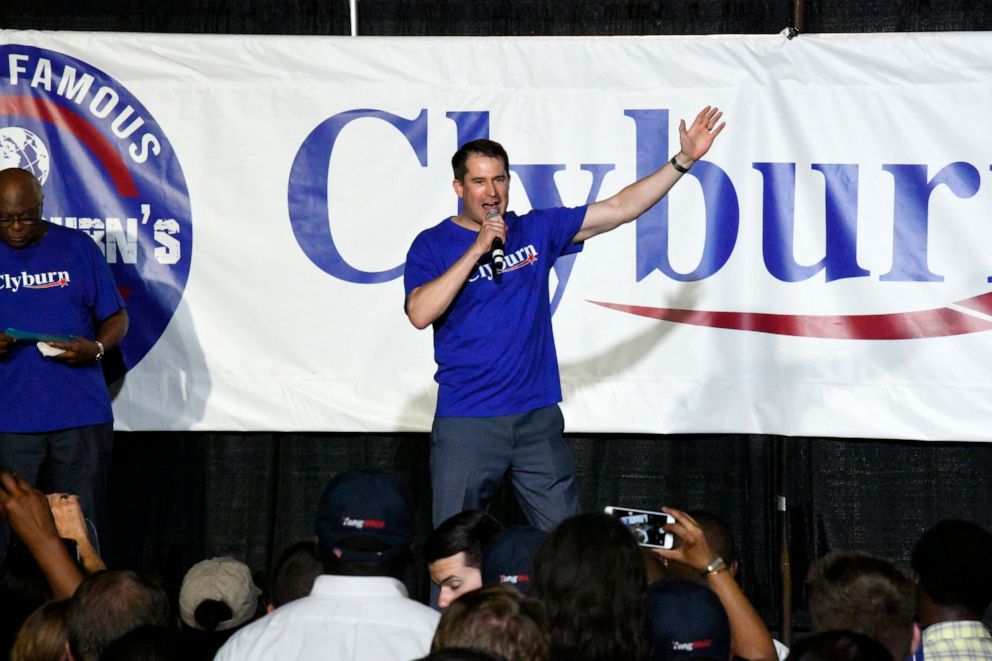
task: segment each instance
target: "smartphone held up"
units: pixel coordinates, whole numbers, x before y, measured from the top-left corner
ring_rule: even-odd
[[[674,535],[664,530],[662,526],[676,522],[672,515],[661,512],[634,509],[615,506],[608,506],[604,508],[605,513],[616,517],[631,530],[640,546],[652,548],[671,549],[674,545]]]

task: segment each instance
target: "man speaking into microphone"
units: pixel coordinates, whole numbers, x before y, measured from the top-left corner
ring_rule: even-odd
[[[548,531],[559,521],[579,511],[573,458],[563,439],[560,380],[551,323],[549,275],[558,256],[581,249],[581,242],[631,221],[656,204],[697,160],[703,157],[724,127],[719,109],[706,106],[688,127],[682,119],[679,130],[681,150],[663,167],[608,198],[583,207],[534,210],[522,215],[507,211],[510,174],[508,155],[499,143],[480,139],[461,145],[452,158],[454,192],[462,200],[462,212],[419,234],[408,251],[404,276],[407,316],[418,330],[433,324],[438,400],[431,436],[431,467],[434,527],[463,509],[485,509],[508,474],[525,515],[537,527]]]

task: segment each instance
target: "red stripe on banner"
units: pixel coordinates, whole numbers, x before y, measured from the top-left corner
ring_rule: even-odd
[[[33,117],[66,129],[84,144],[95,155],[109,175],[119,195],[129,198],[137,197],[137,189],[132,175],[117,152],[106,138],[80,115],[69,109],[49,101],[31,96],[0,96],[0,115]]]
[[[893,340],[943,337],[992,330],[992,321],[984,320],[946,307],[919,311],[886,314],[822,316],[816,315],[788,315],[761,313],[704,311],[627,305],[596,301],[588,301],[597,305],[635,315],[678,323],[717,328],[758,332],[781,335],[835,339],[874,340]],[[979,311],[992,314],[992,292],[955,303]]]
[[[988,293],[960,301],[957,304],[982,313],[992,315],[992,293]]]

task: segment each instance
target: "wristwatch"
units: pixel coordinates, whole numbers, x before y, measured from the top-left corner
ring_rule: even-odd
[[[709,578],[709,577],[728,570],[729,568],[724,560],[718,556],[702,571],[700,572],[700,576],[704,578]]]
[[[94,343],[98,346],[98,351],[94,359],[96,361],[101,361],[105,354],[105,348],[102,342],[95,340]]]

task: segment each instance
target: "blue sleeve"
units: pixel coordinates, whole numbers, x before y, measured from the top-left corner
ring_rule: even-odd
[[[572,243],[572,240],[582,227],[586,212],[587,206],[571,208],[565,207],[554,209],[550,209],[546,211],[551,217],[551,240],[549,244],[552,254],[559,256],[577,253],[583,249],[585,243]]]
[[[407,254],[404,270],[404,279],[405,297],[409,295],[414,289],[438,277],[443,273],[443,269],[439,271],[439,265],[437,259],[431,251],[429,243],[424,231],[416,237]]]

